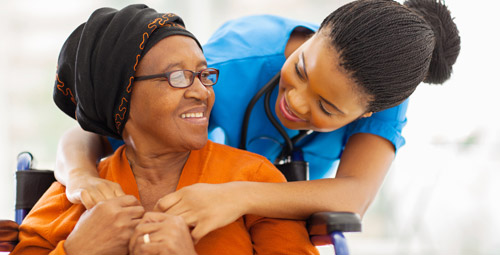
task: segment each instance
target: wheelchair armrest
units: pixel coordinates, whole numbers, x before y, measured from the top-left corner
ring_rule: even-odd
[[[12,251],[15,246],[18,242],[19,225],[15,222],[10,220],[0,220],[0,252],[5,252],[5,251],[9,252]]]
[[[341,232],[361,232],[361,220],[358,214],[353,213],[349,212],[320,212],[314,214],[308,219],[307,224],[308,230],[310,236],[317,236],[328,235],[331,233],[336,231]]]

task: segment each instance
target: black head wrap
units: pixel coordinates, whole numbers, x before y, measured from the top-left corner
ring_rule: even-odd
[[[184,24],[181,18],[174,14],[159,13],[145,5],[131,5],[119,11],[111,8],[102,8],[95,11],[90,17],[87,22],[79,26],[68,38],[64,44],[59,55],[57,72],[53,96],[56,105],[70,117],[77,119],[83,129],[103,135],[121,138],[122,131],[128,118],[133,79],[137,65],[146,52],[162,39],[172,35],[182,35],[191,37],[201,46],[195,37],[184,28]]]

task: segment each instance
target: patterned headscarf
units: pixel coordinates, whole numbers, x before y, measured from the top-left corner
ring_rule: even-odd
[[[109,8],[102,8],[95,11],[86,22],[79,26],[68,38],[64,44],[59,55],[57,72],[53,95],[56,105],[70,117],[77,119],[83,129],[103,135],[121,138],[122,131],[128,118],[133,81],[137,65],[143,56],[157,43],[166,37],[173,35],[184,35],[192,38],[201,46],[195,37],[185,29],[182,19],[177,15],[169,13],[159,13],[145,5],[131,5],[121,10]]]

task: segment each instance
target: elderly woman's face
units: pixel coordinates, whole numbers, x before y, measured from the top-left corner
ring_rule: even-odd
[[[134,140],[141,139],[141,143],[145,141],[162,146],[162,150],[181,151],[199,149],[207,143],[207,132],[209,117],[215,98],[212,87],[205,87],[197,77],[191,86],[186,88],[177,88],[171,87],[165,78],[152,79],[134,82],[131,101],[131,108],[128,120],[125,127]],[[175,34],[164,39],[151,48],[138,65],[135,76],[151,75],[178,70],[189,70],[197,72],[208,67],[205,58],[196,42],[191,38]]]

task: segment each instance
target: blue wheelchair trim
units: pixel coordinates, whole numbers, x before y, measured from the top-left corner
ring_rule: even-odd
[[[32,154],[28,152],[22,152],[18,155],[17,160],[17,171],[25,171],[31,169],[33,158]],[[20,225],[22,221],[26,216],[29,210],[25,209],[16,209],[15,214],[15,219],[16,223]]]
[[[359,215],[349,212],[320,212],[312,215],[307,222],[308,232],[314,245],[323,245],[328,242],[334,246],[335,255],[349,255],[349,252],[346,240],[342,232],[360,232],[362,227]]]
[[[348,249],[347,242],[342,232],[338,231],[335,231],[330,234],[330,238],[332,243],[334,247],[335,253],[337,255],[349,255],[349,251]]]

